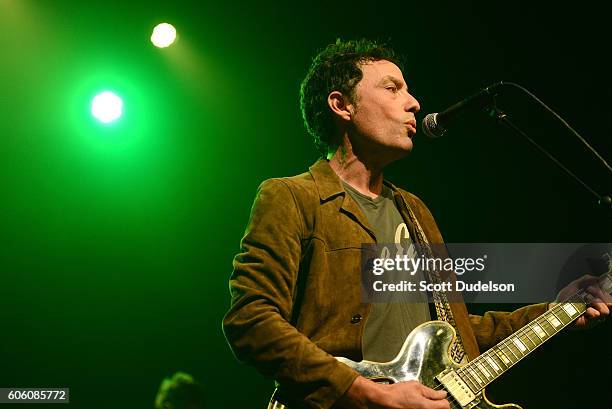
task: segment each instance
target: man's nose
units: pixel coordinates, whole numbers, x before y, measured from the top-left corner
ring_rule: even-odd
[[[415,113],[419,111],[420,109],[420,105],[417,99],[409,93],[407,93],[407,99],[405,103],[405,111],[407,112],[411,112]]]

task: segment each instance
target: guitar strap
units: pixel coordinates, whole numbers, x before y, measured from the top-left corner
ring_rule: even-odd
[[[455,329],[456,337],[452,343],[450,350],[451,359],[458,364],[463,364],[468,362],[467,355],[465,352],[460,333],[453,315],[447,295],[444,291],[437,291],[433,290],[432,295],[433,301],[437,318],[448,323]],[[408,228],[411,238],[417,245],[417,253],[420,253],[427,258],[433,258],[432,251],[425,233],[412,210],[406,201],[400,196],[405,207],[410,222]],[[430,283],[443,283],[439,272],[434,269],[427,269],[427,273]]]

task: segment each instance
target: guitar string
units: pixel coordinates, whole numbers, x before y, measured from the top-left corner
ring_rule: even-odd
[[[542,344],[547,339],[541,339],[531,327],[530,323],[520,329],[514,334],[506,338],[494,347],[476,358],[471,362],[476,365],[480,364],[486,368],[487,365],[493,369],[486,359],[490,355],[494,348],[498,347],[504,355],[509,355],[502,349],[504,348],[517,358],[516,363],[510,360],[510,364],[505,364],[507,370]],[[522,353],[517,347],[517,350],[521,355],[520,359],[513,351],[513,347],[512,338],[517,337],[524,337],[530,341],[535,346],[531,349],[526,353]],[[582,290],[567,299],[564,303],[559,303],[550,310],[555,317],[561,312],[571,318],[569,314],[564,310],[563,304],[575,301],[582,301],[584,304],[583,296],[586,293]],[[548,339],[553,336],[575,320],[579,316],[569,321],[557,330],[553,326],[553,335],[547,335]],[[505,370],[498,374],[497,371],[493,370],[494,377],[490,380],[484,379],[485,384],[483,387],[487,385],[500,376]],[[541,316],[532,321],[542,326],[544,322],[549,322]],[[543,341],[537,344],[528,336],[529,332],[537,336],[534,338]],[[470,374],[465,372],[465,366],[457,372],[465,373],[469,380]],[[476,374],[478,377],[478,372],[474,371]],[[480,383],[477,378],[476,383]],[[538,322],[540,319],[542,322]]]
[[[556,305],[549,310],[556,317],[555,312],[563,312],[571,319],[570,315],[564,309],[563,304],[572,303],[572,299],[577,298],[585,304],[583,296],[587,294],[585,290],[580,290],[565,301]],[[534,348],[530,350],[515,362],[511,361],[511,365],[506,365],[507,368],[499,374],[494,372],[494,377],[490,381],[486,381],[485,385],[478,391],[471,391],[475,394],[482,392],[486,386],[503,374],[508,369],[517,363],[538,347],[538,346],[543,344],[547,339],[541,339],[541,343],[536,346],[534,342]],[[455,408],[460,409],[463,407],[454,396],[451,389],[448,393],[446,399],[451,406],[451,409]],[[479,356],[463,367],[458,369],[457,373],[462,375],[469,365],[477,364],[486,359],[484,356],[488,351]],[[548,335],[548,339],[555,335],[574,321],[584,314],[584,310],[580,315],[565,324],[554,333],[552,335]],[[526,333],[529,331],[536,333],[530,328],[530,324],[528,324],[514,333],[518,336],[521,332]],[[509,344],[510,342],[511,335],[496,345],[496,347],[502,344]],[[445,387],[441,384],[431,389],[440,390]],[[542,315],[531,321],[534,322],[542,318]]]
[[[517,363],[544,342],[537,344],[529,338],[528,333],[531,332],[537,336],[533,330],[528,324],[509,337],[500,342],[495,348],[499,347],[500,351],[509,357],[508,352],[504,352],[503,348],[505,348],[517,358],[516,362],[510,360],[510,364],[503,364],[507,368],[499,374],[486,359],[488,356],[492,361],[496,361],[489,356],[493,348],[476,358],[467,366],[459,368],[457,372],[476,386],[479,387],[478,391],[483,389],[508,369]],[[527,353],[522,353],[517,347],[516,350],[521,356],[520,358],[513,352],[511,338],[514,337],[526,337],[534,345],[533,349],[529,349]],[[486,370],[487,366],[493,370],[486,372],[490,372],[495,376],[491,379],[485,376],[481,378],[475,369],[471,367],[480,365]],[[565,312],[560,303],[550,310],[553,314],[563,312],[570,318],[569,314]],[[550,336],[547,332],[548,338],[553,336],[558,332],[575,320],[570,320]],[[542,326],[543,324],[537,321],[543,317],[541,316],[532,321],[537,323]],[[470,368],[476,376],[469,373]],[[481,374],[485,375],[481,368],[480,370]],[[578,293],[567,300],[574,298]]]
[[[543,343],[583,315],[588,307],[587,297],[593,297],[584,289],[580,289],[576,293],[571,295],[561,302],[557,304],[549,310],[555,318],[559,319],[558,314],[560,312],[571,318],[570,314],[566,311],[564,305],[578,303],[585,307],[584,311],[563,325],[558,329],[552,327],[553,331],[552,336],[546,332],[544,323],[550,325],[549,321],[543,318],[544,313],[517,331],[503,340],[495,346],[484,353],[480,355],[468,364],[482,365],[486,369],[487,366],[492,369],[493,376],[492,380],[484,379],[484,385],[481,390],[504,373],[508,369],[517,363]],[[513,344],[510,339],[514,336],[528,340],[535,346],[525,354],[516,349],[522,355],[519,359],[511,348]],[[466,365],[456,371],[462,375],[465,374],[465,379],[469,379],[468,385],[471,383],[478,387],[482,380],[474,368],[472,370],[476,375],[476,377],[467,372],[468,366]],[[501,348],[505,348],[517,358],[516,363],[509,359],[510,365],[502,361],[494,350],[496,347],[505,355],[509,355]],[[487,360],[487,356],[495,363],[495,358],[488,356],[493,354],[502,362],[506,368],[500,374],[495,370]],[[531,324],[535,323],[544,328],[543,329],[547,336],[542,338],[534,331]],[[600,277],[600,283],[607,279],[611,279],[609,272]],[[535,335],[534,339],[542,341],[536,344],[529,336],[530,332]]]
[[[518,334],[522,333],[526,334],[530,331],[536,335],[536,339],[540,339],[540,343],[536,344],[526,335],[530,342],[534,344],[534,348],[530,350],[515,362],[510,361],[510,365],[504,364],[507,367],[500,373],[493,372],[495,376],[477,391],[471,391],[475,394],[482,393],[484,388],[525,357],[546,341],[561,331],[585,313],[589,303],[584,299],[589,295],[585,289],[580,289],[578,292],[568,297],[563,301],[521,328],[512,335],[521,336]],[[562,327],[558,329],[553,328],[553,332],[551,336],[544,330],[546,334],[546,338],[542,339],[531,327],[531,323],[535,322],[544,328],[543,322],[547,322],[550,326],[548,319],[543,319],[544,314],[550,312],[555,318],[559,319],[555,313],[562,312],[570,318],[571,317],[563,305],[581,302],[585,310],[580,313],[579,315],[562,325]],[[512,350],[508,345],[511,345],[510,341],[511,335],[510,335],[492,348],[477,357],[472,361],[457,370],[456,372],[461,375],[465,375],[465,379],[469,379],[468,373],[464,371],[468,370],[471,365],[480,363],[480,361],[486,361],[486,357],[484,355],[501,345],[504,345],[512,354],[516,356]],[[464,408],[451,393],[447,390],[448,393],[446,399],[452,407],[460,409]],[[446,387],[440,383],[431,389],[440,390]],[[476,375],[479,379],[477,372],[473,370]],[[470,382],[476,385],[471,379]],[[542,322],[537,322],[538,320],[542,320]],[[480,364],[484,366],[484,362]],[[470,385],[466,380],[466,384]],[[492,368],[490,364],[488,366]]]
[[[475,394],[482,392],[486,386],[503,374],[507,370],[512,367],[546,341],[558,333],[585,313],[586,309],[577,316],[566,323],[559,329],[552,328],[555,332],[551,335],[547,333],[547,338],[543,339],[531,328],[530,324],[534,322],[542,326],[544,324],[536,321],[543,319],[543,314],[521,328],[513,334],[509,336],[492,348],[477,357],[472,361],[456,371],[459,375],[465,375],[465,378],[469,379],[468,373],[464,371],[469,370],[468,366],[481,364],[484,368],[485,363],[493,369],[491,365],[486,362],[487,353],[495,348],[499,346],[506,347],[516,357],[509,345],[513,345],[509,340],[514,336],[520,337],[523,333],[534,345],[533,349],[528,349],[527,353],[518,358],[516,362],[510,361],[510,365],[505,364],[506,368],[500,374],[493,370],[494,377],[490,380],[484,380],[485,384],[477,391],[471,390]],[[583,288],[569,297],[564,301],[556,305],[548,311],[559,320],[556,313],[562,312],[570,318],[569,313],[565,310],[564,305],[569,303],[573,304],[575,300],[582,302],[583,306],[588,307],[587,303],[584,298],[589,294]],[[448,393],[446,400],[450,403],[452,408],[463,408],[452,393],[452,388],[448,388]],[[527,335],[529,331],[536,335],[536,339],[540,339],[541,343],[535,344]],[[435,390],[440,390],[446,387],[440,383],[433,388]],[[478,373],[474,370],[479,380]],[[545,318],[544,321],[549,322]]]
[[[536,345],[525,354],[515,362],[510,361],[510,365],[506,365],[506,369],[498,374],[494,372],[496,376],[491,379],[490,381],[484,380],[485,384],[477,391],[471,391],[475,394],[480,393],[488,385],[507,370],[516,364],[540,345],[566,327],[584,314],[585,310],[578,316],[564,324],[564,325],[551,335],[547,333],[548,339],[543,339],[540,344]],[[582,302],[585,306],[587,305],[583,297],[587,295],[586,290],[581,289],[561,303],[559,303],[549,310],[556,318],[557,316],[554,312],[562,312],[571,318],[569,314],[564,309],[563,305],[569,303],[573,303],[573,300]],[[457,370],[458,374],[463,375],[469,379],[468,373],[466,371],[468,367],[480,363],[484,365],[481,361],[485,359],[484,355],[486,354],[494,348],[503,344],[511,352],[515,355],[509,347],[511,335],[503,340],[494,347],[477,357],[472,361]],[[517,331],[514,335],[519,335],[519,333],[525,333],[529,331],[535,333],[530,327],[531,322]],[[431,389],[438,390],[444,389],[444,385],[439,384],[437,386]],[[541,315],[532,321],[532,323],[542,318],[544,314]],[[457,400],[449,393],[448,398],[452,399],[455,401]],[[474,381],[469,381],[475,384]],[[474,371],[477,376],[479,375]]]

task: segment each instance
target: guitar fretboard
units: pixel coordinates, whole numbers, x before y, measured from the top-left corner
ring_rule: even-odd
[[[580,291],[564,302],[557,304],[552,308],[466,365],[456,371],[475,394],[481,391],[490,383],[530,353],[579,317],[585,312],[590,301],[590,294]],[[600,287],[608,293],[612,292],[612,277],[608,273],[600,277]]]

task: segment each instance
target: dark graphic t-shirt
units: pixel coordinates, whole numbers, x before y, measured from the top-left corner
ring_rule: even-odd
[[[426,297],[421,292],[397,292],[390,295],[390,302],[374,303],[365,326],[362,347],[364,359],[373,361],[382,362],[390,361],[396,356],[408,334],[417,326],[431,319]],[[343,182],[344,187],[350,197],[357,202],[374,231],[377,243],[381,245],[389,245],[395,249],[397,244],[407,251],[408,255],[415,256],[415,252],[406,225],[395,205],[391,189],[384,185],[381,195],[373,199],[359,192],[347,183]]]

